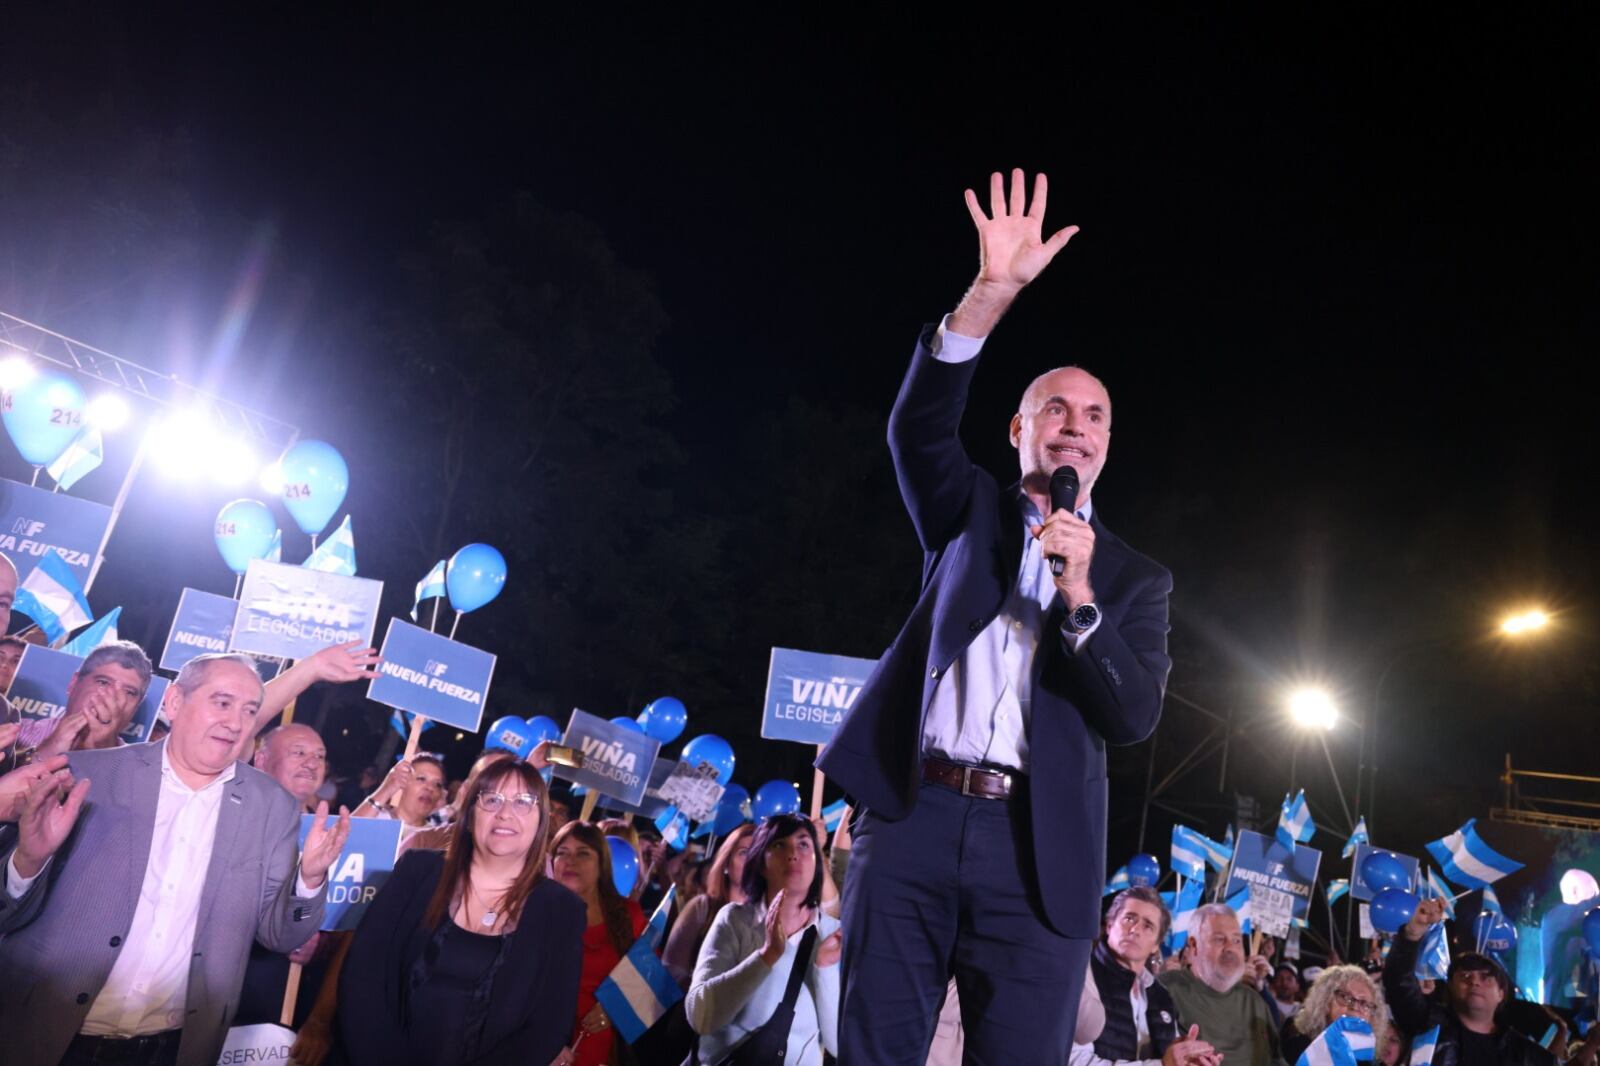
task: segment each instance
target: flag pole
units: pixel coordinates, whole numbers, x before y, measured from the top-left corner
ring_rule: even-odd
[[[132,483],[141,469],[148,451],[150,434],[146,433],[141,435],[139,444],[114,501],[109,519],[92,563],[89,575],[83,586],[85,596],[90,591],[103,562],[106,548],[131,491]],[[39,468],[35,467],[34,482],[36,482]]]
[[[302,973],[302,966],[298,963],[290,963],[280,1019],[280,1025],[286,1028],[292,1028],[294,1016]]]
[[[452,624],[448,639],[453,640],[455,639],[456,632],[463,613],[457,610],[455,618]]]
[[[824,775],[820,768],[814,767],[814,774],[811,801],[810,816],[813,821],[821,817],[824,782]],[[819,758],[825,746],[820,744],[816,746]]]
[[[430,623],[430,632],[435,632],[437,624],[439,609],[439,601],[441,597],[435,596],[434,601]]]

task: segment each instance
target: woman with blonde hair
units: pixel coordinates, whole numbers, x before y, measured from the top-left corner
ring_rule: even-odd
[[[1348,1016],[1367,1022],[1373,1029],[1376,1048],[1382,1048],[1389,1025],[1389,1011],[1380,985],[1363,968],[1353,965],[1340,965],[1325,968],[1310,987],[1298,1011],[1284,1023],[1280,1036],[1284,1060],[1294,1064],[1320,1033],[1334,1020]]]
[[[706,874],[706,890],[688,903],[673,926],[663,953],[663,962],[679,984],[687,990],[702,945],[716,915],[727,904],[744,902],[745,897],[740,883],[748,853],[749,844],[756,827],[749,822],[731,831],[719,846]]]

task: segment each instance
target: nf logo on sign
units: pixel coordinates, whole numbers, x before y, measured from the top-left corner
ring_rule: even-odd
[[[381,651],[383,661],[369,687],[370,699],[475,733],[480,727],[496,656],[397,619],[391,619]]]
[[[35,537],[46,528],[46,523],[19,517],[13,525],[12,532],[27,537]]]
[[[250,563],[242,585],[229,644],[231,650],[300,660],[330,645],[358,640],[370,644],[374,636],[382,589],[380,581],[315,571],[292,565],[255,560]]]
[[[1263,899],[1278,903],[1272,892],[1292,899],[1288,912],[1293,918],[1306,919],[1322,856],[1320,850],[1304,845],[1296,845],[1292,855],[1273,838],[1251,830],[1242,830],[1238,836],[1223,898],[1230,898],[1241,889],[1248,889],[1252,900]]]
[[[395,819],[352,818],[350,834],[342,853],[329,870],[325,891],[325,910],[322,930],[350,931],[355,929],[371,902],[390,875],[395,865],[403,823]],[[299,842],[302,848],[316,815],[302,815]]]
[[[20,579],[25,579],[45,553],[51,550],[59,551],[80,581],[86,581],[111,515],[110,507],[62,493],[54,493],[0,478],[0,550],[16,565]]]
[[[818,745],[827,743],[857,698],[862,687],[876,665],[875,661],[774,647],[772,651],[761,733],[764,738],[786,740]]]
[[[563,744],[578,749],[583,755],[583,768],[573,768],[557,765],[553,768],[556,775],[607,796],[613,796],[630,806],[638,806],[643,798],[660,746],[659,742],[640,732],[575,709],[563,739]]]

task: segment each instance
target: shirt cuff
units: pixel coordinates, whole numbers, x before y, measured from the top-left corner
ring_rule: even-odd
[[[48,866],[50,860],[46,860],[40,871],[31,877],[24,878],[18,872],[15,863],[15,853],[6,861],[6,890],[8,895],[15,900],[24,896],[32,885]]]
[[[941,320],[934,337],[932,347],[932,357],[939,361],[949,363],[960,363],[969,361],[977,357],[986,339],[982,337],[975,338],[952,332],[947,327],[951,316],[947,315]]]
[[[326,887],[326,879],[320,888],[310,888],[297,866],[295,896],[301,899],[315,899]]]
[[[1062,628],[1063,639],[1069,651],[1075,654],[1079,652],[1092,634],[1099,628],[1105,617],[1102,613],[1089,628],[1081,632],[1073,630],[1067,624],[1063,623]]]

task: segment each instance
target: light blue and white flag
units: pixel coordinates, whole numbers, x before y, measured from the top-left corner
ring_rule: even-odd
[[[1203,879],[1196,878],[1185,881],[1181,890],[1176,893],[1174,901],[1171,906],[1171,918],[1169,938],[1171,952],[1175,953],[1182,950],[1187,941],[1195,912],[1202,903],[1204,887]]]
[[[1125,865],[1116,871],[1108,882],[1102,896],[1110,895],[1132,887],[1132,883],[1128,875],[1127,869]]]
[[[1447,939],[1444,933],[1444,924],[1440,922],[1430,926],[1420,946],[1414,972],[1418,980],[1431,979],[1437,981],[1448,980],[1451,961],[1451,957]]]
[[[1435,898],[1443,901],[1445,911],[1449,919],[1455,920],[1456,914],[1451,892],[1438,873],[1430,867],[1427,871],[1426,879],[1422,886],[1422,898]]]
[[[343,521],[333,534],[323,541],[303,563],[305,569],[352,577],[357,575],[355,548],[350,516],[346,515]]]
[[[404,739],[409,739],[411,721],[417,716],[413,715],[407,716],[401,711],[397,709],[392,712],[390,720],[391,727]],[[421,731],[425,732],[436,724],[430,719],[424,718]]]
[[[1497,880],[1522,868],[1522,864],[1497,853],[1482,840],[1475,830],[1475,819],[1469,819],[1462,827],[1452,834],[1426,845],[1428,851],[1439,863],[1446,878],[1452,883],[1468,889],[1485,887]]]
[[[656,829],[661,832],[663,841],[674,851],[684,851],[690,838],[689,818],[675,806],[668,806],[655,820]]]
[[[1342,858],[1350,858],[1358,845],[1371,843],[1364,817],[1359,818],[1354,830],[1344,846],[1342,853]]]
[[[1346,1016],[1334,1020],[1320,1033],[1298,1060],[1297,1066],[1352,1066],[1359,1061],[1372,1061],[1375,1053],[1375,1039],[1371,1026],[1362,1019]]]
[[[1431,1066],[1440,1032],[1440,1026],[1437,1025],[1417,1036],[1413,1041],[1409,1062],[1409,1066]]]
[[[1326,890],[1327,901],[1329,906],[1350,892],[1350,883],[1348,879],[1332,879],[1327,883]]]
[[[421,603],[425,599],[445,596],[447,592],[446,583],[446,560],[441,559],[416,586],[414,602],[410,615],[413,622],[418,621],[418,613]]]
[[[274,563],[280,563],[282,560],[282,529],[275,529],[273,539],[267,553],[264,557],[264,561]]]
[[[1170,865],[1173,871],[1185,878],[1203,880],[1205,874],[1207,850],[1202,842],[1204,836],[1189,827],[1174,823],[1171,833]]]
[[[847,800],[841,799],[822,808],[821,813],[826,830],[831,834],[836,831],[843,818],[848,807]]]
[[[13,610],[26,615],[36,623],[51,645],[92,621],[92,614],[81,585],[72,569],[58,551],[52,550],[42,555],[35,567],[23,581],[15,596]]]
[[[596,998],[617,1030],[631,1045],[683,998],[684,993],[658,956],[657,951],[666,934],[666,927],[675,896],[675,886],[669,890],[652,917],[646,929],[596,991]]]
[[[121,606],[113,609],[100,619],[76,635],[61,648],[62,652],[83,658],[100,646],[118,640],[118,623],[120,616]]]
[[[85,424],[63,452],[45,468],[60,489],[68,490],[80,479],[101,465],[103,461],[103,442],[99,428]]]
[[[1247,935],[1252,931],[1253,926],[1250,915],[1251,907],[1249,892],[1248,888],[1242,888],[1224,902],[1234,911],[1240,923],[1242,932]]]
[[[1504,914],[1496,893],[1491,887],[1486,885],[1483,890],[1481,909],[1486,912],[1496,914]]]
[[[1220,872],[1225,871],[1232,859],[1234,851],[1231,826],[1226,842],[1218,842],[1195,831],[1194,836],[1197,842],[1205,849],[1207,865]]]
[[[1292,853],[1296,843],[1304,843],[1310,840],[1316,830],[1302,789],[1292,799],[1286,794],[1281,810],[1276,833],[1276,841]]]

